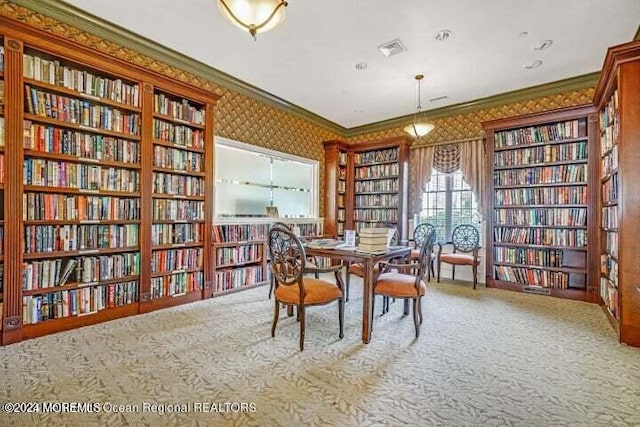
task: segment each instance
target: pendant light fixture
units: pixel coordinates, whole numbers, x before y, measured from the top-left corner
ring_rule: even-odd
[[[262,33],[272,29],[284,21],[285,17],[285,9],[288,4],[286,1],[278,0],[218,0],[218,6],[220,10],[233,24],[250,33],[255,41],[257,33]]]
[[[419,138],[423,137],[433,130],[435,126],[431,123],[420,121],[421,105],[421,82],[424,77],[421,73],[415,76],[416,84],[416,112],[413,119],[413,122],[404,128],[403,130],[407,133],[414,138]]]

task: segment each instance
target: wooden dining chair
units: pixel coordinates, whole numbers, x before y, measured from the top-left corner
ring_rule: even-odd
[[[424,278],[429,268],[430,254],[433,250],[433,246],[435,241],[435,230],[433,230],[424,240],[420,248],[420,252],[417,262],[410,262],[407,264],[392,263],[394,264],[381,263],[382,272],[374,284],[374,295],[380,295],[387,299],[391,298],[398,299],[411,299],[413,302],[413,316],[416,339],[419,335],[420,329],[423,319],[421,304],[421,298],[426,294],[426,285]]]
[[[300,351],[304,350],[305,327],[306,321],[305,308],[311,306],[324,305],[338,300],[339,316],[339,337],[343,339],[344,307],[344,301],[343,284],[340,267],[335,268],[336,284],[323,280],[304,276],[306,257],[304,247],[299,239],[288,229],[278,226],[273,226],[269,231],[269,249],[271,260],[270,266],[272,275],[275,279],[275,288],[274,292],[275,308],[271,334],[274,338],[281,304],[297,307],[300,324]]]
[[[318,262],[312,257],[308,257],[307,261],[305,264],[305,269],[304,274],[313,274],[316,279],[319,279],[320,273],[325,272],[323,269],[318,266]],[[286,229],[292,232],[292,230],[289,225],[282,222],[274,222],[270,227],[278,226]],[[268,299],[271,299],[275,283],[273,276],[271,278]],[[332,271],[331,269],[327,271]]]
[[[416,261],[419,259],[421,247],[425,239],[433,233],[435,239],[435,225],[428,223],[421,223],[414,229],[413,236],[413,241],[415,246],[411,253],[411,260]],[[434,265],[435,263],[435,255],[432,251],[429,255],[429,268],[427,272],[427,280],[428,282],[433,275],[435,277]]]
[[[444,262],[452,265],[452,280],[455,280],[455,267],[461,265],[471,266],[473,274],[473,288],[476,289],[477,281],[477,273],[479,261],[480,237],[478,229],[474,226],[470,224],[463,224],[456,227],[452,233],[452,240],[443,244],[453,246],[453,251],[449,253],[443,253],[443,245],[438,241],[437,264],[437,282],[440,282],[441,264]]]

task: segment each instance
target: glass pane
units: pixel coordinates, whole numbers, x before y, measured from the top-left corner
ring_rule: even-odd
[[[307,191],[302,191],[284,190],[275,188],[273,191],[273,203],[278,209],[279,215],[282,217],[286,216],[291,217],[310,217],[313,213],[309,211],[312,204],[312,193]]]
[[[297,189],[303,189],[310,190],[313,185],[313,169],[312,165],[306,165],[298,162],[278,159],[274,157],[273,162],[273,183],[275,186],[288,187],[293,187]]]
[[[215,194],[215,210],[217,215],[250,215],[252,216],[265,214],[265,207],[270,205],[270,189],[258,186],[223,183],[217,183]]]
[[[216,145],[216,177],[220,179],[244,182],[258,183],[268,185],[271,180],[271,163],[269,158],[261,154],[253,153],[249,151],[236,148]]]

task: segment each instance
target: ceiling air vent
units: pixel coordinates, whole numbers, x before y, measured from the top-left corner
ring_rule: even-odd
[[[442,95],[444,96],[440,96],[429,99],[430,102],[434,102],[446,99],[449,97],[446,95]]]
[[[398,39],[396,39],[378,46],[378,49],[387,57],[393,56],[403,52],[407,50],[404,44]]]

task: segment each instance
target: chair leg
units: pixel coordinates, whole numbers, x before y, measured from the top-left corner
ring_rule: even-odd
[[[339,310],[339,338],[342,339],[344,335],[343,333],[344,315],[344,306],[345,302],[343,297],[338,300]]]
[[[314,272],[315,279],[319,279],[319,272],[317,271]]]
[[[477,264],[475,264],[472,266],[473,272],[473,287],[474,291],[476,289],[477,281]]]
[[[270,286],[269,290],[268,299],[271,299],[272,294],[274,289],[275,277],[272,276],[270,282]]]
[[[434,261],[432,258],[430,261],[430,265],[431,277],[435,277],[434,262]]]
[[[441,263],[438,259],[437,266],[437,282],[440,283],[441,264]]]
[[[346,274],[345,289],[345,297],[346,295],[345,301],[348,302],[349,300],[350,282],[350,278],[351,274],[348,271],[348,265],[347,268]]]
[[[419,322],[421,325],[423,321],[422,308],[422,297],[419,297],[418,300],[418,308],[419,318]]]
[[[300,351],[303,351],[304,347],[305,331],[305,310],[303,305],[299,305],[298,308],[298,313],[300,320]]]
[[[376,294],[374,294],[372,299],[371,316],[370,322],[371,326],[371,329],[373,329],[373,321],[375,309]]]
[[[452,281],[456,280],[455,279],[455,264],[452,264]]]
[[[418,318],[418,298],[414,298],[413,301],[413,317],[415,329],[416,337],[417,338],[419,337],[419,333],[420,325]]]
[[[279,316],[280,307],[280,303],[276,300],[275,301],[275,305],[274,318],[273,320],[271,334],[273,338],[275,335],[275,331]]]

